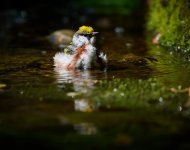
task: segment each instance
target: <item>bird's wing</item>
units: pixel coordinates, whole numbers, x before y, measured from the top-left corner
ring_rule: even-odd
[[[65,55],[66,54],[70,54],[71,55],[75,53],[76,49],[73,45],[68,45],[64,50]]]

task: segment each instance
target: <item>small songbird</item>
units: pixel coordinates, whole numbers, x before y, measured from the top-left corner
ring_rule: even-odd
[[[53,59],[54,59],[54,66],[57,68],[65,69],[69,70],[78,69],[88,69],[92,68],[98,64],[102,68],[106,68],[107,60],[107,55],[102,52],[98,51],[94,45],[96,40],[96,39],[95,35],[99,32],[94,32],[94,30],[92,27],[88,26],[81,26],[79,29],[73,36],[71,44],[67,46],[64,50],[64,52],[60,52],[56,53]]]

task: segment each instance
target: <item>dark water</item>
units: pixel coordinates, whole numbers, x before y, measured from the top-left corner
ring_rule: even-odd
[[[58,149],[127,149],[188,149],[190,148],[189,139],[189,105],[187,105],[189,97],[187,93],[177,93],[172,100],[172,95],[166,103],[162,103],[162,98],[166,93],[158,94],[158,99],[151,101],[150,97],[152,90],[146,87],[154,79],[166,89],[167,93],[170,93],[170,88],[182,89],[189,87],[190,64],[188,60],[163,48],[152,45],[148,35],[144,33],[141,27],[136,27],[133,18],[128,18],[125,23],[124,17],[117,18],[115,24],[101,25],[96,24],[95,26],[100,33],[98,36],[98,48],[105,52],[108,56],[109,62],[107,71],[103,71],[98,69],[94,70],[61,71],[57,72],[53,66],[53,57],[56,52],[60,50],[57,46],[50,44],[44,37],[56,29],[62,29],[55,26],[48,30],[41,25],[33,29],[31,23],[26,21],[24,12],[15,16],[10,13],[1,15],[10,15],[14,18],[18,19],[16,23],[9,20],[5,21],[2,25],[1,38],[3,42],[0,49],[1,56],[0,63],[0,142],[2,146],[31,149],[35,148]],[[98,95],[92,94],[97,90],[101,97],[101,91],[98,91],[104,81],[114,81],[115,79],[126,80],[131,84],[130,87],[143,89],[148,92],[144,96],[150,107],[141,106],[140,98],[136,98],[132,88],[131,89],[131,97],[141,109],[137,109],[134,105],[128,106],[127,99],[121,99],[122,105],[114,104],[108,101],[105,105],[103,97],[98,104],[92,106],[93,98]],[[99,18],[108,21],[114,22],[114,18],[108,16]],[[134,80],[144,80],[143,85],[130,81]],[[109,92],[114,93],[108,88],[106,92],[102,91],[103,96]],[[154,109],[156,105],[159,109]]]

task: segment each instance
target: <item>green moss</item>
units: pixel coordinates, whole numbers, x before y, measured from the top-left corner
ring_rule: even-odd
[[[170,91],[170,87],[165,86],[158,81],[157,79],[150,79],[146,80],[138,79],[114,79],[111,81],[105,81],[97,88],[90,93],[88,93],[82,96],[83,98],[86,97],[86,100],[93,106],[97,108],[98,107],[115,109],[113,108],[121,108],[134,110],[137,109],[143,109],[147,108],[147,110],[161,110],[164,108],[169,107],[166,109],[174,110],[175,112],[178,105],[177,100],[179,96],[183,96],[182,95],[178,95],[171,92]]]
[[[190,51],[190,45],[189,47],[190,41],[190,35],[189,37],[190,29],[190,20],[189,18],[190,12],[189,8],[190,4],[187,0],[179,0],[181,1],[175,0],[153,0],[155,1],[151,1],[150,10],[147,26],[149,30],[154,30],[157,32],[161,33],[161,40],[160,38],[161,45],[166,46],[173,47],[175,51],[176,50],[186,51]]]

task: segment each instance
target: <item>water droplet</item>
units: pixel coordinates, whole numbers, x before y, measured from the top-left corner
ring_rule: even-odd
[[[163,97],[160,97],[159,100],[160,103],[164,102],[163,101]]]
[[[182,111],[182,107],[180,105],[178,108],[178,111]]]
[[[117,89],[115,87],[113,91],[116,92],[117,92]]]
[[[125,94],[124,93],[120,93],[121,96],[123,97]]]
[[[156,83],[151,83],[151,86],[154,87],[156,86]]]

